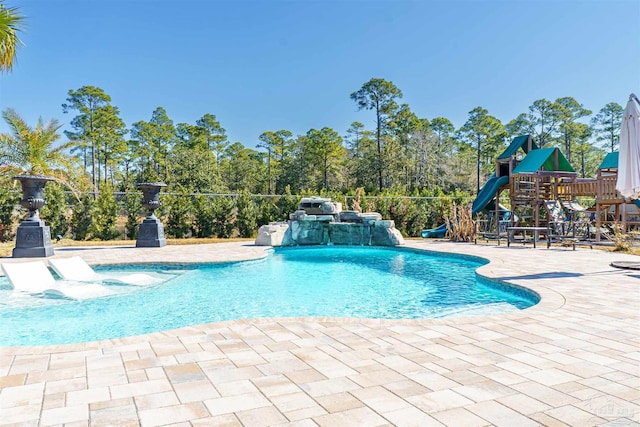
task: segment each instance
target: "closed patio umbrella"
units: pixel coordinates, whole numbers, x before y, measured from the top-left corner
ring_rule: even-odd
[[[627,198],[636,199],[640,199],[640,100],[632,93],[627,104],[622,123],[620,135],[618,174],[616,188],[621,195]]]

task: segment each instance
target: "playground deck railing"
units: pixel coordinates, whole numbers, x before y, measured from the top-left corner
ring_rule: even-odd
[[[579,178],[579,179],[559,183],[557,189],[559,197],[564,200],[572,200],[579,196],[584,196],[595,197],[597,193],[597,180],[592,178]]]
[[[616,187],[617,175],[603,175],[598,177],[597,182],[597,188],[596,195],[598,202],[602,204],[611,203],[619,203],[623,201],[623,200],[617,191],[615,187]]]

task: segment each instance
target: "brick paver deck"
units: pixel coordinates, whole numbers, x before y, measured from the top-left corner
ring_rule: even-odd
[[[504,315],[470,318],[407,321],[393,321],[323,318],[289,318],[234,321],[193,326],[141,336],[79,344],[37,347],[0,347],[0,425],[131,426],[385,426],[540,426],[640,425],[640,272],[609,267],[611,260],[634,260],[638,257],[597,251],[488,246],[411,240],[407,246],[431,250],[479,255],[492,261],[478,270],[480,274],[529,287],[540,294],[543,300],[532,308]],[[56,257],[79,255],[91,263],[174,261],[179,262],[239,260],[265,256],[265,249],[242,242],[193,246],[170,246],[158,249],[112,248],[56,249]],[[20,261],[0,258],[0,262]]]

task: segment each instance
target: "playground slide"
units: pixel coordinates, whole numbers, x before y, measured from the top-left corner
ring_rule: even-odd
[[[476,215],[475,214],[481,211],[494,199],[496,194],[500,187],[501,187],[509,183],[509,177],[507,176],[496,177],[493,173],[489,180],[484,184],[473,203],[472,208],[472,214]]]
[[[472,214],[474,215],[486,208],[489,203],[494,199],[499,188],[509,183],[509,177],[507,176],[496,177],[494,172],[485,184],[484,184],[473,203],[472,208]],[[447,229],[445,223],[435,228],[421,231],[421,236],[424,238],[443,238],[446,234]]]
[[[435,228],[431,229],[423,230],[420,235],[424,238],[444,238],[447,232],[446,223],[444,223],[439,226]]]

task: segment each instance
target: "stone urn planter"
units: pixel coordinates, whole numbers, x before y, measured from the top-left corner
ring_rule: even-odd
[[[39,215],[39,209],[45,205],[44,192],[45,185],[49,181],[55,181],[54,177],[38,175],[18,175],[13,178],[20,181],[22,189],[22,197],[20,204],[28,211],[26,219],[21,223],[17,230],[16,239],[16,245],[12,253],[12,257],[16,258],[21,257],[48,257],[54,254],[51,238],[50,227],[45,225],[44,221],[41,221]]]
[[[161,247],[166,246],[166,241],[162,222],[156,217],[154,211],[161,206],[159,198],[161,190],[167,184],[160,182],[153,183],[138,183],[137,186],[143,193],[143,199],[142,204],[148,211],[148,215],[139,226],[138,237],[136,243],[136,247]]]

